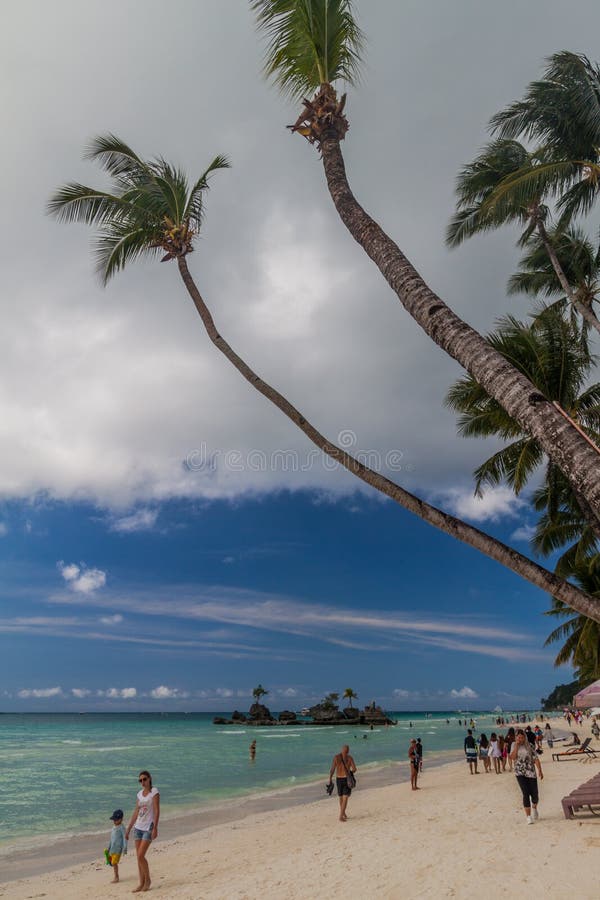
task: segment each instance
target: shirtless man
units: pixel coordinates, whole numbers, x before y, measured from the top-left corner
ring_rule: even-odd
[[[335,755],[332,762],[329,775],[330,783],[335,771],[336,777],[336,781],[340,810],[339,821],[347,821],[346,811],[348,800],[351,794],[351,790],[347,780],[347,772],[355,773],[357,769],[353,759],[349,752],[349,745],[344,745],[341,750],[341,753]]]

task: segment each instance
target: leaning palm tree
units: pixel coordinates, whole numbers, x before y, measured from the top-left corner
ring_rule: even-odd
[[[600,332],[600,323],[586,295],[582,295],[573,282],[573,267],[567,252],[572,249],[557,228],[549,232],[547,227],[550,215],[546,197],[556,187],[547,173],[546,150],[541,148],[531,152],[516,140],[498,139],[488,144],[475,159],[464,167],[458,175],[456,184],[457,210],[448,227],[446,241],[449,246],[455,247],[474,235],[514,223],[524,229],[517,244],[522,247],[534,244],[537,250],[536,261],[552,270],[554,284],[558,283],[568,300],[588,325]]]
[[[233,349],[218,331],[212,316],[188,268],[187,259],[202,225],[204,206],[203,202],[210,174],[229,165],[225,157],[217,156],[191,188],[183,173],[162,159],[146,162],[122,141],[111,134],[93,140],[87,157],[100,163],[112,178],[112,191],[100,191],[74,182],[61,188],[50,201],[49,211],[64,222],[80,221],[98,228],[96,250],[99,273],[104,284],[118,271],[139,257],[160,255],[163,262],[176,261],[180,275],[201,319],[210,340],[252,386],[279,409],[323,452],[364,482],[434,526],[484,553],[581,612],[600,618],[600,603],[516,551],[470,525],[430,505],[356,459],[322,435],[285,397],[263,380]]]
[[[550,405],[543,402],[528,380],[490,347],[483,337],[458,317],[427,285],[399,248],[355,199],[348,182],[340,144],[350,127],[345,113],[346,95],[338,96],[334,83],[341,80],[353,85],[358,79],[363,36],[353,16],[351,0],[249,0],[259,27],[267,36],[265,72],[289,98],[303,102],[303,109],[291,129],[305,137],[321,154],[328,188],[337,211],[350,233],[374,262],[405,308],[436,344],[456,360],[534,437],[588,501],[600,528],[600,468],[598,456],[575,429]]]

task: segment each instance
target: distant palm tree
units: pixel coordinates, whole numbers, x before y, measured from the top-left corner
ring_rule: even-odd
[[[291,128],[317,147],[320,153],[330,194],[340,217],[354,238],[376,265],[405,308],[436,344],[456,360],[531,434],[586,498],[598,522],[597,527],[600,535],[600,466],[592,449],[551,405],[532,401],[535,392],[527,379],[491,348],[482,336],[460,319],[427,285],[399,248],[358,203],[349,186],[340,145],[350,127],[344,112],[346,96],[339,97],[333,83],[339,79],[353,85],[358,79],[363,36],[353,16],[351,0],[250,0],[259,28],[267,37],[265,72],[286,95],[303,102],[303,110]]]
[[[102,165],[113,179],[113,192],[100,191],[80,184],[67,184],[50,199],[49,210],[63,222],[79,221],[99,228],[96,249],[99,272],[104,284],[129,262],[145,255],[161,255],[162,261],[176,260],[179,272],[212,343],[254,388],[277,407],[321,450],[357,477],[429,523],[495,559],[539,587],[554,594],[586,614],[600,616],[600,604],[534,562],[474,527],[430,505],[356,459],[322,435],[286,398],[259,377],[220,334],[187,266],[187,257],[193,250],[193,242],[200,230],[203,218],[203,200],[210,173],[229,166],[225,156],[217,156],[191,188],[182,172],[160,158],[151,162],[142,159],[122,141],[112,134],[93,140],[88,156]]]
[[[252,694],[256,702],[256,703],[260,703],[262,698],[268,695],[269,691],[265,689],[260,683],[258,686],[253,689]]]
[[[358,695],[354,692],[352,688],[346,688],[343,695],[344,699],[348,699],[350,708],[352,708],[352,700],[358,698]]]

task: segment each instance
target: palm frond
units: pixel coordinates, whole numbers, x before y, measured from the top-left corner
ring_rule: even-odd
[[[102,224],[110,219],[123,217],[127,215],[128,203],[120,197],[76,183],[70,183],[59,189],[51,198],[47,207],[48,213],[56,217],[59,221],[64,223],[81,222],[85,224]]]
[[[120,183],[134,181],[138,184],[149,178],[148,165],[136,155],[133,150],[114,134],[110,133],[95,137],[90,143],[83,157],[97,162],[114,178]]]
[[[251,0],[250,6],[255,14],[258,29],[265,34],[267,41],[264,70],[266,77],[272,77],[278,89],[293,99],[301,99],[324,83],[332,83],[340,78],[351,84],[356,84],[359,78],[364,37],[354,18],[351,0]]]
[[[129,263],[145,255],[156,256],[161,252],[159,248],[152,246],[152,237],[144,226],[134,222],[115,223],[99,232],[94,248],[96,260],[96,267],[103,284],[107,283],[114,274],[121,270]]]
[[[231,167],[231,163],[226,155],[218,155],[212,161],[205,171],[201,175],[191,189],[186,207],[184,213],[184,218],[193,222],[197,230],[201,227],[203,216],[203,197],[204,193],[209,187],[209,177],[213,172]]]

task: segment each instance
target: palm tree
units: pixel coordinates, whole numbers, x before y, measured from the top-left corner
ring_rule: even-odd
[[[346,96],[339,97],[333,83],[341,79],[353,85],[358,79],[363,36],[353,17],[351,0],[249,0],[259,27],[267,36],[265,71],[285,94],[302,102],[303,110],[291,128],[317,147],[321,155],[329,191],[339,216],[354,238],[374,262],[405,308],[433,340],[464,367],[540,444],[587,500],[600,527],[600,469],[596,453],[575,429],[549,404],[539,401],[539,395],[528,380],[490,347],[483,337],[454,314],[427,285],[399,248],[357,202],[348,183],[340,145],[348,130],[348,121],[344,113]]]
[[[597,248],[579,227],[570,226],[563,230],[555,229],[547,235],[553,247],[561,269],[576,299],[576,308],[580,310],[580,305],[592,313],[595,323],[599,322],[593,308],[593,304],[598,301],[600,292],[600,243]],[[531,296],[539,296],[549,298],[564,295],[564,288],[556,274],[555,267],[549,259],[543,240],[532,238],[520,262],[520,269],[509,279],[508,286],[509,294],[524,293]],[[584,321],[589,325],[589,320],[586,314]]]
[[[558,208],[561,213],[561,227],[569,223],[575,214],[588,212],[598,195],[600,187],[600,68],[583,55],[564,50],[550,56],[543,78],[530,84],[523,99],[512,104],[491,119],[492,130],[502,138],[523,138],[545,148],[546,164],[543,176],[546,185],[552,184],[559,197]]]
[[[557,228],[548,233],[549,209],[543,200],[553,187],[546,174],[545,150],[529,151],[517,140],[497,139],[486,146],[478,156],[461,170],[456,183],[457,210],[447,229],[447,244],[453,248],[474,235],[514,222],[525,228],[517,243],[522,247],[533,243],[537,250],[536,261],[552,270],[554,284],[558,284],[569,301],[587,323],[600,332],[600,323],[587,297],[573,287],[573,265],[569,262],[568,251],[572,249]]]
[[[252,694],[254,698],[256,703],[260,703],[262,698],[270,693],[260,684],[253,689]]]
[[[572,610],[554,598],[551,609],[545,615],[567,619],[550,633],[544,645],[556,644],[560,641],[564,642],[555,659],[555,666],[571,663],[576,668],[575,677],[582,682],[591,682],[600,677],[600,627],[599,623],[582,615],[573,615]],[[600,597],[600,558],[596,555],[582,559],[572,573],[582,588],[594,595]]]
[[[352,688],[346,688],[344,691],[343,698],[348,699],[350,708],[352,708],[352,700],[358,698],[358,695],[354,692]]]
[[[595,536],[585,500],[578,495],[555,464],[547,460],[539,443],[525,432],[471,377],[456,381],[447,394],[446,404],[460,414],[458,421],[459,433],[467,437],[498,436],[509,443],[475,469],[476,493],[481,494],[484,486],[507,482],[518,495],[542,465],[546,465],[544,483],[534,494],[534,507],[543,514],[535,534],[534,545],[538,551],[549,553],[575,538],[575,542],[562,564],[595,546]],[[564,314],[564,308],[555,305],[544,308],[528,325],[510,316],[501,320],[498,329],[489,336],[490,343],[530,378],[543,395],[577,423],[587,435],[597,441],[600,436],[600,384],[585,385],[595,360],[590,354],[584,332]]]
[[[218,155],[190,190],[184,174],[164,160],[144,161],[122,141],[112,134],[94,139],[87,156],[100,163],[113,179],[113,192],[99,191],[84,185],[71,183],[60,189],[50,201],[49,211],[64,222],[80,221],[98,227],[97,258],[99,271],[104,284],[129,262],[141,256],[162,254],[162,262],[176,260],[179,272],[211,341],[253,387],[279,409],[321,450],[364,482],[439,529],[479,550],[580,611],[600,620],[600,604],[573,586],[496,539],[426,503],[382,475],[369,468],[326,438],[282,395],[258,376],[227,342],[220,333],[190,273],[186,259],[201,228],[203,216],[203,200],[211,173],[228,165],[225,157]]]

